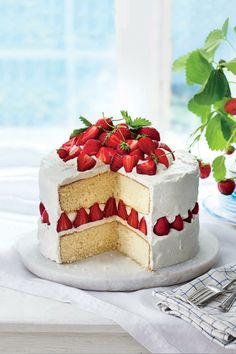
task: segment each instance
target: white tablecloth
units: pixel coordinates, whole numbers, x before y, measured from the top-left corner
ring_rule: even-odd
[[[1,268],[0,277],[0,285],[16,289],[40,296],[44,296],[62,301],[71,302],[71,306],[78,306],[85,310],[91,311],[115,321],[151,352],[156,353],[211,353],[234,352],[229,349],[226,350],[211,341],[191,325],[178,318],[163,313],[155,307],[155,300],[152,296],[152,289],[141,290],[134,292],[118,293],[100,292],[88,292],[75,289],[38,279],[24,269],[20,263],[19,259],[14,260],[8,258],[15,253],[10,247],[18,237],[18,233],[31,230],[34,226],[35,219],[33,217],[31,222],[24,221],[20,215],[11,223],[11,215],[0,215],[1,227],[4,237],[0,243],[0,264]],[[220,243],[220,256],[216,266],[219,266],[236,261],[236,233],[234,227],[223,223],[218,224],[205,213],[202,213],[202,222],[205,227],[217,237]],[[4,232],[4,224],[7,232]],[[5,239],[7,233],[8,240]]]

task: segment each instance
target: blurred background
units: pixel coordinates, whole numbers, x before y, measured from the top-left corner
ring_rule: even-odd
[[[107,116],[116,116],[120,109],[127,109],[132,114],[147,115],[161,131],[170,146],[184,146],[187,136],[198,125],[197,118],[187,111],[186,103],[196,89],[186,85],[184,74],[171,74],[171,64],[174,59],[202,45],[207,33],[215,28],[221,27],[225,19],[229,16],[231,29],[236,23],[235,0],[143,0],[0,0],[0,199],[0,210],[5,213],[14,212],[35,215],[37,207],[37,176],[40,160],[43,154],[67,139],[71,129],[79,127],[78,116],[83,115],[94,121],[98,119],[104,111]],[[233,57],[230,47],[225,44],[223,58]]]

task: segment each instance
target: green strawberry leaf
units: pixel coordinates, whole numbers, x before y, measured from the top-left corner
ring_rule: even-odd
[[[209,59],[214,57],[216,51],[220,45],[225,39],[225,36],[223,31],[219,29],[216,29],[209,33],[208,37],[206,38],[205,43],[203,49],[206,53]]]
[[[186,62],[186,79],[189,84],[193,84],[195,83],[200,84],[204,84],[209,77],[211,72],[213,68],[212,64],[209,63],[201,53],[200,50],[196,50],[191,53],[188,58]]]
[[[225,103],[230,99],[228,97],[224,97],[223,99],[214,103],[214,107],[216,111],[221,111],[224,115],[225,113],[224,107]]]
[[[224,36],[225,37],[226,37],[228,33],[229,19],[230,18],[227,18],[224,23],[222,27],[222,32]]]
[[[227,62],[224,63],[224,66],[230,71],[234,74],[236,75],[236,58],[232,59],[231,61]]]
[[[189,53],[187,54],[182,56],[178,58],[173,62],[172,66],[172,70],[175,71],[180,71],[184,69],[185,69],[186,63],[188,58],[191,53]]]
[[[223,116],[221,116],[221,129],[223,133],[225,140],[229,140],[232,137],[233,133],[236,129],[236,123],[230,119],[229,119],[227,115]]]
[[[194,96],[195,101],[200,105],[209,105],[213,104],[217,101],[221,100],[225,96],[230,94],[230,91],[228,82],[222,70],[217,70],[213,69],[211,73],[208,79],[208,80],[202,90]]]
[[[140,117],[136,117],[138,118],[135,118],[132,122],[130,126],[131,126],[131,127],[136,129],[141,127],[150,126],[152,124],[148,119]]]
[[[81,129],[77,129],[73,130],[73,131],[70,135],[70,139],[81,134],[82,133],[88,129],[86,128],[79,128]]]
[[[129,124],[133,121],[132,120],[131,116],[129,116],[127,111],[122,110],[121,113],[121,114],[127,125],[131,125]]]
[[[93,126],[92,125],[92,123],[85,118],[86,117],[80,116],[79,118],[82,123],[87,127]]]
[[[213,178],[214,177],[216,181],[216,182],[220,181],[224,179],[225,179],[226,175],[225,157],[226,156],[221,155],[217,157],[216,157],[212,163]]]
[[[200,105],[195,101],[194,96],[188,103],[188,109],[193,113],[199,117],[201,118],[201,120],[202,124],[206,123],[207,120],[211,112],[211,105]]]
[[[209,123],[207,124],[205,136],[209,147],[212,150],[224,150],[227,144],[227,140],[225,140],[225,138],[221,129],[221,116],[222,115],[218,114],[217,115],[210,119]]]

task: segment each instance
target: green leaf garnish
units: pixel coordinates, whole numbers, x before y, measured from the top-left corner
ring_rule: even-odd
[[[86,128],[79,128],[81,129],[77,129],[73,130],[73,131],[70,135],[70,139],[81,134],[82,133],[88,129]]]
[[[86,117],[80,116],[79,118],[82,123],[87,127],[93,126],[92,125],[92,123],[85,118]]]
[[[214,31],[210,32],[206,39],[203,49],[207,55],[209,59],[213,57],[214,56],[216,51],[225,38],[225,36],[222,30],[218,29],[216,30],[212,30]]]
[[[202,54],[200,50],[196,50],[191,53],[186,62],[186,79],[189,84],[193,84],[195,83],[200,84],[204,84],[209,77],[211,72],[212,72],[213,68],[212,64],[209,63]]]
[[[228,33],[229,19],[230,18],[227,18],[224,23],[222,27],[222,32],[224,36],[225,37],[226,37]]]
[[[129,115],[127,111],[121,111],[121,114],[126,123],[130,128],[135,130],[141,128],[141,127],[150,126],[151,124],[151,123],[148,119],[140,117],[136,118],[133,121],[132,119]]]
[[[213,162],[212,165],[212,169],[213,175],[216,181],[220,181],[224,179],[225,179],[226,175],[225,158],[225,156],[221,155],[217,157],[216,157]]]

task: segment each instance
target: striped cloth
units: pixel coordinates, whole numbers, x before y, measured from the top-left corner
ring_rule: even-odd
[[[218,307],[228,294],[219,296],[213,301],[203,308],[199,308],[186,302],[186,298],[192,294],[203,285],[207,285],[224,286],[227,282],[233,278],[236,278],[236,264],[234,264],[211,270],[210,271],[186,284],[171,291],[163,292],[156,290],[152,293],[158,300],[157,306],[164,312],[177,317],[181,318],[190,323],[198,329],[213,341],[227,348],[232,348],[236,349],[236,301],[228,313],[222,313]]]

